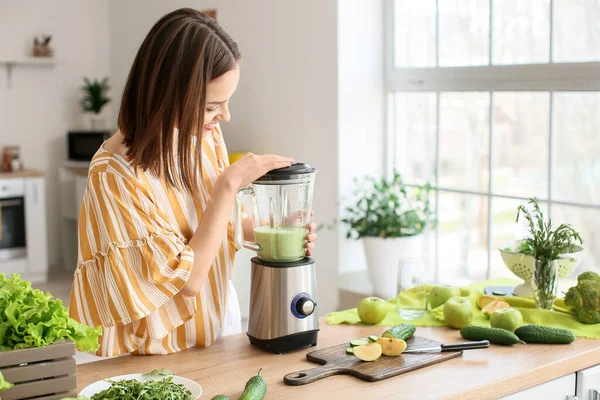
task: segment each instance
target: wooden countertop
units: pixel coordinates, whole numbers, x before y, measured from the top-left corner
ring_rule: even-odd
[[[28,169],[24,169],[24,170],[16,172],[6,172],[0,171],[0,179],[21,178],[25,178],[42,177],[45,175],[44,172],[38,170]]]
[[[370,399],[397,399],[400,393],[407,399],[496,399],[600,363],[600,341],[580,339],[570,345],[518,345],[506,347],[492,345],[491,349],[465,351],[461,357],[378,382],[365,382],[348,375],[333,376],[302,386],[288,386],[283,383],[283,375],[317,365],[306,361],[305,354],[315,348],[305,349],[283,355],[275,355],[263,352],[250,345],[245,333],[218,339],[216,343],[206,349],[197,348],[166,356],[129,356],[78,365],[78,390],[93,382],[112,376],[130,373],[144,373],[156,368],[166,368],[175,374],[189,378],[199,383],[205,389],[201,399],[209,399],[218,394],[224,394],[234,399],[239,397],[247,380],[261,368],[268,385],[266,399],[349,399],[353,398]],[[355,338],[382,334],[383,327],[343,325],[331,326],[321,318],[318,349],[343,343]],[[417,328],[416,334],[446,343],[464,341],[456,330],[445,328]]]

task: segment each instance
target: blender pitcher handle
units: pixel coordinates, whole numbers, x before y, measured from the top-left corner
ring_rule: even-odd
[[[243,230],[241,214],[242,214],[242,203],[241,198],[246,194],[252,196],[252,201],[256,201],[254,199],[255,194],[254,189],[250,186],[239,189],[236,193],[234,213],[234,218],[236,226],[236,232],[235,236],[236,246],[239,248],[243,247],[250,250],[258,252],[262,249],[259,244],[255,242],[246,241],[243,237]]]

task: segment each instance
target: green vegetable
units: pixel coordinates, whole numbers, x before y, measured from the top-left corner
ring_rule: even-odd
[[[412,337],[416,331],[415,325],[409,324],[401,324],[389,329],[383,333],[382,337],[387,338],[391,338],[400,339],[405,341]]]
[[[9,389],[15,385],[5,380],[1,372],[0,373],[0,391],[3,391]]]
[[[165,369],[155,369],[150,372],[143,375],[146,376],[168,376],[173,375],[169,370]]]
[[[351,340],[349,343],[351,347],[355,347],[367,344],[370,342],[368,340],[358,339],[353,339],[355,340]]]
[[[347,348],[346,351],[347,354],[354,354],[353,348],[351,347],[349,348]]]
[[[550,327],[538,325],[526,325],[516,329],[515,333],[519,338],[527,343],[558,344],[569,344],[575,341],[576,337],[574,333],[566,329]]]
[[[582,273],[578,277],[578,282],[576,286],[570,288],[566,294],[565,303],[576,315],[579,321],[586,324],[593,324],[600,323],[600,275],[591,271]]]
[[[142,399],[181,400],[192,400],[192,396],[190,391],[186,389],[184,385],[172,382],[174,376],[169,376],[161,380],[157,381],[149,379],[141,382],[135,379],[118,381],[106,380],[107,382],[112,383],[110,387],[92,396],[90,400],[133,400]]]
[[[513,345],[520,342],[519,337],[513,333],[507,330],[497,328],[474,326],[468,326],[462,328],[460,331],[461,336],[465,339],[474,341],[487,340],[491,343],[501,345]]]
[[[214,397],[210,400],[231,400],[230,398],[224,395],[218,395]]]
[[[252,377],[246,384],[244,391],[238,400],[261,400],[265,397],[267,389],[267,384],[263,377],[259,376],[262,369],[260,369],[257,375]]]
[[[51,294],[32,288],[31,283],[21,279],[20,274],[14,274],[9,279],[4,274],[0,274],[0,351],[7,350],[46,346],[60,340],[67,339],[74,341],[78,349],[83,352],[96,351],[99,347],[99,337],[102,328],[91,328],[76,321],[68,316],[68,310],[59,299],[54,299]]]
[[[372,342],[376,342],[379,337],[374,335],[370,335],[368,338],[369,341]]]

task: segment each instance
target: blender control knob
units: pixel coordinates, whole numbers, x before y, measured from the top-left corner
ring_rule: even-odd
[[[297,308],[298,313],[304,316],[308,316],[312,314],[314,312],[316,304],[309,298],[305,298],[299,300],[296,306]]]

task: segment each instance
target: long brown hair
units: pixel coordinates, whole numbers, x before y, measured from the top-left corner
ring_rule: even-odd
[[[124,89],[118,119],[119,128],[125,138],[124,142],[128,149],[127,155],[134,167],[149,171],[162,178],[171,186],[198,196],[198,174],[201,164],[200,157],[207,83],[236,68],[241,57],[236,43],[213,19],[193,9],[183,8],[165,15],[153,26],[141,45],[132,66]],[[194,146],[194,135],[197,139]]]

